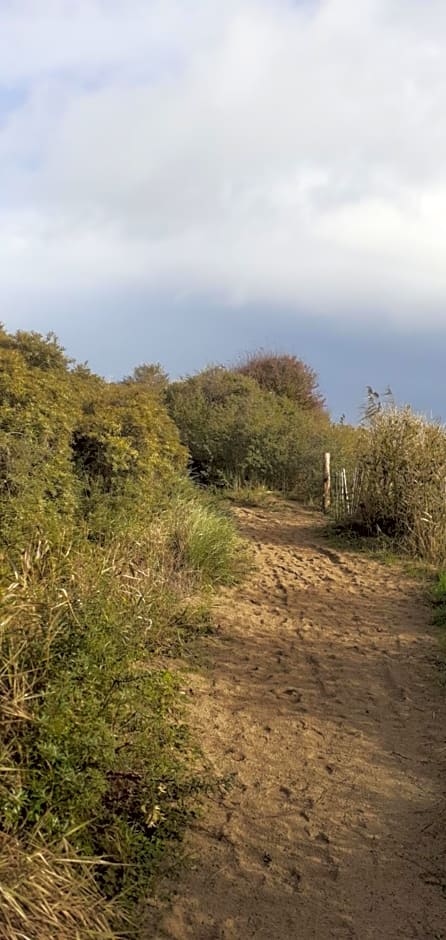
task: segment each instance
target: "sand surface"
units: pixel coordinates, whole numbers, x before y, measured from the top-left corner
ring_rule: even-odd
[[[431,611],[422,598],[420,586],[397,567],[388,567],[368,557],[331,549],[324,538],[319,515],[286,505],[277,510],[237,509],[241,531],[254,543],[257,568],[244,584],[219,596],[215,614],[217,632],[206,641],[206,668],[188,676],[189,716],[206,756],[218,776],[226,775],[232,787],[206,802],[205,811],[187,837],[192,863],[170,887],[171,901],[160,912],[150,912],[146,937],[156,940],[322,940],[333,938],[347,940],[446,939],[446,826],[445,773],[446,693],[439,683],[437,642],[430,627]]]

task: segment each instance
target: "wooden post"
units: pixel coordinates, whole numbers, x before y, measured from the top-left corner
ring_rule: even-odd
[[[331,482],[330,459],[330,453],[324,453],[324,466],[323,489],[323,509],[324,513],[328,513],[331,503]]]
[[[348,515],[350,514],[350,502],[348,488],[347,480],[347,476],[345,468],[343,468],[342,473],[342,485],[344,497],[345,509],[345,514]]]

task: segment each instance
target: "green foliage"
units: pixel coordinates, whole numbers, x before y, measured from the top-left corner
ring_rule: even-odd
[[[27,366],[45,371],[66,371],[72,362],[65,354],[64,349],[59,343],[54,333],[50,332],[44,337],[36,332],[17,331],[14,335],[8,334],[0,324],[0,349],[5,350],[14,350],[18,352]]]
[[[73,519],[78,493],[77,482],[72,473],[71,438],[77,415],[77,404],[70,392],[69,375],[56,356],[57,367],[48,368],[45,350],[48,346],[50,360],[54,350],[54,340],[42,341],[40,350],[44,365],[29,365],[29,347],[23,355],[18,342],[7,343],[3,338],[0,348],[0,523],[3,545],[13,545],[22,548],[37,529],[54,531],[62,518],[67,521]],[[33,347],[39,345],[32,334]]]
[[[10,940],[25,936],[40,938],[45,915],[58,938],[124,936],[131,903],[147,890],[167,847],[177,844],[194,795],[201,784],[179,704],[177,679],[168,665],[168,653],[189,633],[203,628],[209,585],[230,582],[240,569],[240,542],[229,519],[194,492],[186,473],[187,454],[157,391],[144,379],[111,384],[69,361],[55,338],[22,333],[0,333],[0,626],[0,871],[5,871],[12,846],[18,860],[5,879],[11,890],[0,894],[0,933]]]
[[[143,384],[131,384],[107,385],[103,386],[92,398],[84,401],[81,414],[73,435],[73,456],[79,476],[90,486],[94,484],[101,485],[105,492],[120,491],[131,481],[138,488],[149,489],[154,479],[167,479],[186,466],[187,456],[179,443],[177,431],[161,403],[147,391]]]
[[[76,550],[38,545],[32,554],[25,553],[21,570],[2,596],[0,648],[4,668],[0,683],[0,697],[4,719],[1,742],[3,748],[0,777],[0,803],[4,830],[14,834],[35,829],[49,843],[66,838],[83,855],[101,857],[114,863],[114,868],[97,871],[106,893],[133,889],[136,869],[143,867],[147,878],[165,840],[177,829],[184,811],[183,798],[190,789],[185,760],[187,739],[181,721],[172,721],[176,711],[176,680],[168,670],[149,666],[148,653],[152,648],[151,635],[156,608],[156,588],[150,572],[150,557],[144,558],[143,573],[135,578],[130,561],[119,553],[119,547],[99,549],[83,545]],[[130,590],[132,580],[137,582],[137,590]]]
[[[262,389],[273,392],[280,397],[286,397],[305,411],[322,411],[324,407],[324,400],[320,392],[317,374],[311,367],[293,355],[259,351],[246,357],[244,361],[235,368],[236,373],[253,378]]]
[[[225,491],[225,498],[229,500],[232,504],[255,508],[266,508],[270,510],[274,510],[281,507],[281,503],[278,494],[272,491],[263,484],[259,484],[251,486],[238,486],[228,487]]]
[[[434,621],[435,625],[441,628],[446,628],[446,571],[442,570],[437,576],[432,592],[432,598],[435,608]]]
[[[432,591],[431,598],[434,608],[433,624],[438,630],[438,637],[440,645],[441,655],[438,662],[440,674],[440,680],[445,687],[446,685],[446,572],[443,568],[437,575],[435,583]]]
[[[201,497],[180,497],[173,500],[166,514],[166,521],[171,537],[171,545],[176,564],[181,570],[198,572],[206,584],[226,584],[231,582],[239,575],[245,564],[245,559],[241,541],[235,531],[232,520],[223,513],[222,509]]]
[[[167,406],[191,455],[193,473],[204,483],[228,486],[241,486],[263,484],[271,488],[283,490],[300,489],[305,498],[321,488],[321,457],[330,428],[329,419],[323,414],[312,414],[300,408],[290,399],[262,389],[254,378],[219,367],[208,369],[198,375],[172,385],[167,391]]]
[[[368,438],[366,430],[362,427],[358,427],[343,423],[331,423],[326,439],[326,449],[331,453],[332,465],[334,470],[344,467],[349,476],[357,468],[358,460],[363,453]]]
[[[160,363],[150,364],[146,362],[134,368],[132,375],[127,377],[124,381],[128,383],[131,382],[142,384],[156,395],[163,397],[169,383],[169,379],[167,374]]]
[[[17,556],[36,533],[55,538],[61,526],[68,527],[88,511],[88,501],[93,493],[104,492],[118,496],[125,489],[128,496],[132,487],[136,500],[160,483],[164,485],[186,467],[187,457],[179,442],[178,432],[158,397],[145,382],[108,384],[83,366],[70,369],[70,362],[52,334],[45,338],[33,333],[18,332],[13,337],[0,330],[0,525],[2,545]]]

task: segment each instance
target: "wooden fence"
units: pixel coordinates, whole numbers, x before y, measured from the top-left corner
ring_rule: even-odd
[[[333,468],[330,453],[325,453],[323,469],[323,495],[322,504],[324,513],[330,512],[337,520],[353,515],[357,512],[361,496],[361,491],[364,480],[362,471],[357,467],[350,475],[345,468]]]

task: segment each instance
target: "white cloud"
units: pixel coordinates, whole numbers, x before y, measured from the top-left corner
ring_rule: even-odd
[[[51,291],[60,293],[126,284],[218,293],[232,303],[264,301],[331,315],[365,316],[376,309],[400,322],[443,322],[446,294],[446,7],[440,0],[419,0],[327,0],[316,3],[281,0],[192,0],[186,2],[119,0],[10,0],[2,14],[0,76],[6,105],[9,91],[18,86],[27,92],[20,108],[9,108],[0,124],[0,159],[4,196],[0,203],[0,297],[9,298]]]

